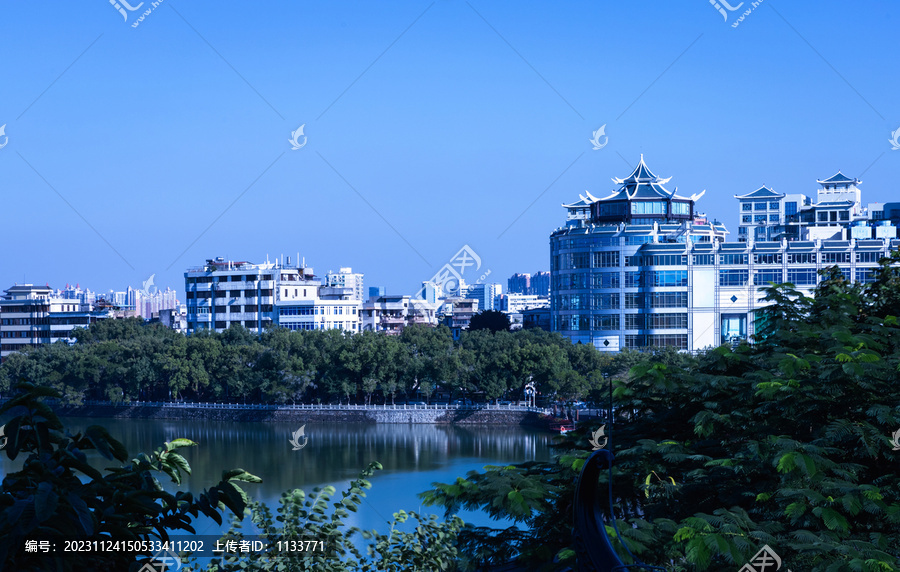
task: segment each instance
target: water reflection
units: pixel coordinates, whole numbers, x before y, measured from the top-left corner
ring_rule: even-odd
[[[448,481],[489,464],[508,464],[549,458],[552,434],[516,426],[467,426],[379,424],[307,423],[304,430],[309,442],[301,449],[293,452],[289,439],[301,424],[166,420],[123,420],[71,418],[62,421],[73,433],[95,423],[106,427],[114,437],[123,443],[132,457],[139,452],[150,452],[175,438],[188,438],[200,445],[181,450],[194,472],[185,478],[182,488],[197,491],[217,483],[225,469],[242,468],[263,478],[262,484],[247,484],[245,488],[251,496],[268,503],[273,511],[282,492],[294,488],[309,490],[329,483],[340,489],[371,461],[378,461],[385,467],[372,478],[373,487],[363,508],[349,523],[368,528],[377,526],[398,509],[419,510],[420,504],[416,494],[429,488],[432,481]],[[13,463],[3,455],[0,459],[0,474],[21,468],[22,456]],[[482,515],[464,514],[462,518],[477,524],[490,524]],[[109,463],[94,453],[88,457],[95,467],[107,467]],[[208,530],[210,523],[203,523],[197,531]]]

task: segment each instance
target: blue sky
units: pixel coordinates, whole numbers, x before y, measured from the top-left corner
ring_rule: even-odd
[[[165,0],[134,28],[137,16],[153,6],[148,2],[125,19],[109,2],[24,3],[0,1],[0,122],[9,138],[0,152],[1,287],[24,281],[60,287],[71,281],[98,290],[136,285],[156,273],[155,285],[183,290],[183,270],[215,256],[254,261],[300,253],[318,274],[347,265],[366,274],[366,284],[412,293],[466,243],[479,254],[491,280],[504,283],[511,273],[549,269],[548,235],[566,219],[561,205],[587,190],[602,197],[615,187],[609,178],[628,174],[643,152],[650,167],[684,194],[708,191],[697,207],[725,223],[736,239],[738,205],[732,197],[766,184],[778,191],[815,194],[817,180],[838,171],[863,178],[864,202],[900,200],[900,153],[887,142],[900,124],[900,76],[897,72],[898,13],[895,3],[795,2],[769,0],[722,15],[706,0],[655,2],[495,2],[446,0],[384,4],[310,1],[253,3]],[[591,150],[590,133],[605,123],[609,142],[602,150]],[[302,123],[308,144],[294,152],[287,140]],[[736,28],[731,25],[747,9],[753,9]]]

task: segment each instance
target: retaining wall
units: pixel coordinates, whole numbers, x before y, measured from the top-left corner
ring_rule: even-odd
[[[217,409],[184,407],[136,406],[113,406],[91,405],[87,406],[58,406],[54,408],[57,414],[64,417],[88,417],[126,419],[151,419],[212,420],[246,422],[296,422],[385,423],[486,425],[540,425],[540,415],[534,411],[491,409],[355,409],[293,410]]]

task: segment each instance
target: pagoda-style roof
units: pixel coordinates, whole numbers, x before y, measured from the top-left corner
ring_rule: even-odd
[[[597,201],[598,199],[590,194],[589,192],[585,191],[585,195],[579,194],[580,199],[574,203],[568,204],[562,204],[563,207],[568,208],[585,208],[589,207],[592,203]]]
[[[846,200],[848,201],[825,201],[818,203],[812,205],[812,208],[848,208],[854,205],[853,201]]]
[[[823,180],[817,180],[818,183],[822,185],[836,185],[840,186],[855,185],[861,184],[861,180],[854,178],[850,178],[842,174],[839,170],[835,175]]]
[[[630,175],[625,178],[611,178],[620,187],[609,196],[595,200],[602,201],[644,199],[650,200],[657,199],[667,200],[677,199],[687,201],[695,201],[701,197],[705,191],[691,197],[677,196],[677,188],[669,192],[664,186],[671,178],[661,178],[651,172],[644,161],[642,154],[640,162]]]
[[[782,198],[786,195],[778,193],[769,188],[764,185],[756,190],[744,195],[734,195],[734,198],[739,199],[759,199]]]

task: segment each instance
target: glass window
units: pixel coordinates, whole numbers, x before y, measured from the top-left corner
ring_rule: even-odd
[[[817,272],[815,268],[788,268],[787,281],[795,285],[815,285],[817,280]]]
[[[685,202],[672,202],[672,214],[679,215],[690,215],[690,204]]]
[[[687,329],[687,313],[654,313],[652,314],[647,314],[645,323],[647,329]]]
[[[693,265],[714,265],[714,254],[702,254],[700,255],[693,255]]]
[[[760,214],[762,215],[754,215],[754,222],[763,222],[767,220],[767,216],[764,214]]]
[[[660,334],[656,335],[651,335],[647,336],[647,345],[655,347],[672,347],[676,349],[683,350],[687,349],[687,334]]]
[[[629,330],[637,330],[644,329],[644,314],[625,314],[625,325],[624,329]]]
[[[605,293],[603,294],[596,294],[591,297],[592,305],[592,309],[619,309],[620,305],[620,297],[619,293]]]
[[[744,211],[748,211],[752,210],[752,203],[748,202],[743,202],[742,204],[741,202],[742,210]]]
[[[722,342],[726,343],[735,339],[742,339],[746,338],[747,330],[747,316],[744,314],[722,314],[721,321]]]
[[[749,256],[746,254],[723,254],[719,256],[720,260],[719,259],[720,264],[731,265],[747,265]]]
[[[850,252],[823,252],[821,255],[822,259],[822,263],[831,264],[850,263]]]
[[[752,222],[752,215],[743,215],[742,218],[742,223],[748,223]]]
[[[618,288],[620,283],[620,276],[618,272],[601,272],[593,274],[594,283],[593,288]]]
[[[765,202],[758,202],[754,203],[754,210],[760,211],[764,211],[767,207],[767,203]]]
[[[644,304],[644,298],[642,293],[625,293],[625,309],[631,309],[642,308]]]
[[[664,270],[662,271],[650,271],[646,282],[648,286],[661,287],[678,287],[687,286],[688,279],[686,270]]]
[[[777,201],[770,201],[769,204],[769,209],[772,210],[779,210],[781,204]]]
[[[642,273],[639,271],[626,271],[624,275],[625,276],[624,285],[626,288],[633,287],[640,287],[641,283],[641,277]]]
[[[754,254],[754,264],[782,264],[782,255],[779,253],[762,253],[760,254]]]
[[[610,314],[608,315],[599,315],[593,316],[594,325],[593,330],[599,330],[614,331],[619,330],[619,314]]]
[[[880,252],[858,252],[856,255],[856,262],[878,262],[884,255]]]
[[[590,253],[592,256],[592,267],[598,268],[599,267],[619,267],[619,251],[613,251],[611,252],[598,252]]]
[[[816,264],[816,253],[812,252],[810,253],[788,253],[787,258],[788,264]]]
[[[635,201],[631,203],[631,214],[666,214],[666,206],[665,202],[659,201]]]
[[[632,349],[643,348],[646,344],[646,340],[645,336],[641,335],[625,335],[625,347]]]
[[[770,282],[778,284],[783,282],[783,271],[780,269],[767,269],[765,270],[758,270],[754,272],[754,284],[757,286],[766,286]]]
[[[779,220],[779,215],[769,215],[769,221],[774,222],[778,222]]]
[[[785,215],[787,216],[791,215],[796,214],[797,210],[797,202],[785,202]]]
[[[856,270],[856,281],[862,283],[867,283],[875,281],[877,269],[873,268],[860,268]]]
[[[736,270],[719,270],[719,280],[720,286],[743,286],[747,285],[749,275],[749,271],[743,269],[739,270],[735,269]]]
[[[687,308],[687,292],[655,292],[649,294],[649,306],[652,308]]]

